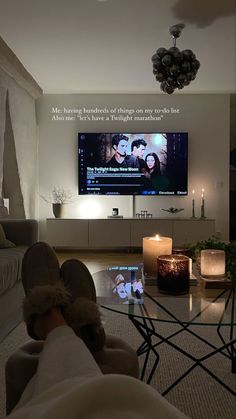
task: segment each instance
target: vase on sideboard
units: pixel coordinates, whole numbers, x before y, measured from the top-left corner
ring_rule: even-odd
[[[56,219],[57,218],[63,218],[63,217],[65,210],[65,204],[57,203],[53,203],[52,206],[53,213]]]

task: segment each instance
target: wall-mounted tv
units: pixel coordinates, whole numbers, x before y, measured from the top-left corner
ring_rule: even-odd
[[[79,163],[78,168],[79,190],[79,194],[124,195],[157,195],[161,196],[168,195],[187,195],[188,149],[188,133],[182,132],[159,132],[154,133],[78,133],[78,149]]]

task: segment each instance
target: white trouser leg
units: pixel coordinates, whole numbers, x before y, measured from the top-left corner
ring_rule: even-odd
[[[39,362],[36,374],[33,377],[28,384],[16,408],[23,405],[33,398],[49,388],[53,385],[65,380],[69,378],[78,377],[78,380],[82,383],[90,378],[102,375],[101,371],[98,366],[93,357],[81,339],[75,335],[74,331],[69,326],[65,325],[53,329],[48,335],[45,341],[44,346],[39,358]]]

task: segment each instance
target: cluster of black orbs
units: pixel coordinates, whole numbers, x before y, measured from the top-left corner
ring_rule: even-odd
[[[152,57],[153,67],[153,72],[155,76],[157,81],[161,83],[161,90],[168,94],[172,94],[176,88],[181,89],[190,84],[191,81],[195,79],[198,70],[200,66],[200,62],[197,60],[195,55],[192,50],[188,49],[181,51],[176,47],[174,46],[168,49],[160,47]]]

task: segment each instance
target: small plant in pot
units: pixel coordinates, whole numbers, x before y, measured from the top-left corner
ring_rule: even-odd
[[[69,203],[72,202],[73,198],[72,194],[70,190],[66,190],[62,187],[54,187],[52,191],[51,196],[47,197],[41,196],[44,201],[52,204],[52,208],[55,218],[62,218],[63,216],[64,209],[64,205]]]
[[[197,242],[195,245],[190,247],[190,255],[196,263],[199,271],[200,271],[200,260],[201,250],[210,249],[216,249],[225,251],[226,268],[226,277],[232,282],[233,286],[236,286],[236,241],[228,242],[221,241],[218,236],[213,236],[206,240]]]

